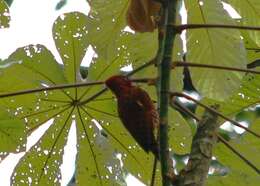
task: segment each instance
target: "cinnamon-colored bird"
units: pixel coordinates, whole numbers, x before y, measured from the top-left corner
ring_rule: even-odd
[[[105,81],[106,86],[114,93],[117,99],[118,107],[118,113],[120,118],[122,122],[125,127],[140,146],[147,152],[151,151],[158,158],[158,146],[155,137],[154,133],[154,129],[158,127],[159,121],[158,113],[152,101],[147,93],[142,89],[138,87],[133,85],[130,80],[125,77],[120,75],[116,75],[111,77]]]

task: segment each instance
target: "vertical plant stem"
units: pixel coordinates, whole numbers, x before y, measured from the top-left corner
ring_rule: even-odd
[[[157,58],[159,79],[158,80],[158,94],[159,98],[158,100],[159,104],[160,126],[159,132],[160,148],[160,154],[162,178],[163,186],[170,186],[172,181],[170,177],[173,176],[173,167],[169,152],[168,137],[168,113],[169,97],[168,90],[169,92],[170,76],[171,66],[173,46],[175,36],[177,33],[172,25],[175,21],[177,12],[177,0],[164,0],[163,3],[163,25],[159,29],[159,44],[160,44],[158,53]]]

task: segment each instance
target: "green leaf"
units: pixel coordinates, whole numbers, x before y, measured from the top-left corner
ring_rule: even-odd
[[[254,61],[259,60],[260,57],[258,52],[259,50],[259,49],[255,41],[253,41],[249,35],[249,32],[245,31],[242,31],[242,36],[244,40],[245,46],[247,50],[247,56],[248,62],[249,64],[253,62]]]
[[[192,141],[192,137],[193,137],[191,128],[187,122],[180,113],[171,108],[169,108],[169,132],[169,145],[172,150],[175,154],[186,154],[190,152],[190,149]]]
[[[122,68],[125,64],[126,63],[122,60],[121,56],[117,56],[111,61],[107,61],[105,60],[101,57],[95,58],[90,65],[89,69],[89,73],[87,79],[89,81],[93,81],[104,80],[113,75],[119,73],[121,66]]]
[[[8,112],[3,109],[5,108],[1,108],[0,113],[0,137],[1,141],[0,148],[0,152],[18,152],[23,151],[25,150],[25,146],[23,145],[26,141],[25,124],[22,120],[17,119],[12,116]]]
[[[228,149],[224,145],[219,143],[214,150],[214,155],[217,159],[219,161],[225,166],[226,166],[230,169],[228,174],[224,177],[209,177],[207,185],[213,186],[217,185],[221,185],[226,186],[226,185],[233,186],[255,186],[260,180],[259,174],[254,171],[239,158]],[[260,146],[259,139],[254,136],[250,134],[246,134],[242,139],[236,140],[231,141],[231,145],[234,147],[246,157],[251,161],[252,161],[255,166],[259,168],[260,166],[259,156]],[[259,120],[253,126],[252,130],[256,131],[260,130]]]
[[[171,80],[170,89],[171,91],[182,92],[183,88],[183,68],[173,68],[171,72]],[[180,36],[181,35],[176,35],[174,42],[173,49],[173,55],[172,60],[175,61],[183,61],[183,55],[184,57],[183,49],[183,45],[182,40]]]
[[[238,12],[242,18],[240,19],[240,23],[244,26],[256,26],[256,27],[260,25],[260,2],[257,0],[248,0],[244,1],[234,0],[228,0],[228,4],[229,2],[235,10],[238,11]],[[249,34],[252,40],[257,43],[258,46],[260,46],[260,35],[259,31],[248,31]]]
[[[116,55],[118,51],[117,50],[116,43],[118,40],[122,31],[126,27],[125,16],[129,1],[127,0],[116,0],[118,1],[110,0],[90,0],[89,2],[91,9],[88,18],[88,24],[89,38],[91,41],[91,43],[99,55],[101,55],[105,60],[109,60],[113,59]]]
[[[22,120],[18,120],[13,114],[17,114],[17,112],[11,114],[9,109],[5,107],[1,106],[0,113],[0,137],[3,142],[0,146],[0,163],[8,156],[10,152],[16,153],[19,152],[25,151],[26,135],[26,131],[25,124]]]
[[[247,63],[245,50],[243,44],[243,42],[240,37],[240,32],[236,30],[218,29],[192,29],[187,31],[188,36],[187,43],[187,60],[191,62],[206,64],[218,65],[241,68],[246,68],[246,63]],[[239,86],[243,74],[236,72],[228,71],[223,71],[212,69],[190,68],[192,78],[194,84],[197,89],[203,96],[219,100],[223,100],[229,97]],[[185,1],[188,11],[188,23],[199,24],[225,24],[234,25],[235,23],[228,15],[224,9],[220,1],[203,1],[202,5],[197,1]]]
[[[17,119],[12,119],[14,120],[1,120],[0,123],[0,137],[1,141],[0,150],[3,152],[17,152],[17,148],[19,152],[19,150],[18,146],[24,144],[25,138],[25,126],[23,122]]]
[[[55,8],[55,10],[59,10],[64,7],[67,3],[67,0],[60,0],[57,4]]]
[[[64,14],[57,19],[54,24],[53,29],[53,37],[55,41],[56,46],[63,61],[64,67],[64,73],[69,83],[74,83],[79,82],[80,76],[80,64],[84,56],[88,46],[87,33],[88,33],[87,28],[87,17],[83,14],[79,12],[70,13]]]
[[[60,116],[55,118],[54,122],[40,140],[29,150],[16,167],[14,171],[11,179],[12,185],[27,185],[31,184],[48,185],[60,185],[60,181],[61,175],[60,170],[60,166],[62,162],[62,157],[66,140],[71,123],[72,109],[69,109],[61,114]]]
[[[58,84],[65,84],[66,81],[61,68],[55,60],[52,54],[42,45],[31,45],[17,49],[6,61],[4,61],[1,65],[0,83],[3,85],[0,88],[0,93],[7,93],[37,88],[41,87],[52,86]],[[61,109],[69,99],[67,93],[62,90],[53,91],[30,94],[13,97],[3,98],[0,101],[1,105],[8,109],[20,119],[25,120],[27,123],[28,130],[31,130],[40,123],[47,121],[54,111]],[[57,100],[58,102],[54,103],[50,100]],[[65,103],[58,100],[65,101]]]
[[[102,80],[102,81],[115,74],[118,74],[120,70],[121,67],[125,66],[125,62],[121,57],[123,56],[117,56],[111,61],[107,61],[102,58],[103,57],[94,58],[88,69],[88,74],[87,81],[91,82],[94,81],[98,81]],[[83,100],[88,98],[95,94],[99,91],[105,87],[103,86],[90,86],[79,90],[80,99],[82,99]],[[100,99],[103,98],[102,96],[98,98]]]
[[[3,28],[8,28],[9,26],[10,19],[11,19],[8,5],[6,3],[4,0],[0,0],[0,29]]]
[[[77,124],[78,142],[79,146],[78,147],[77,166],[76,177],[78,181],[78,185],[113,185],[117,182],[120,181],[120,177],[122,177],[124,172],[120,165],[120,160],[116,156],[116,151],[112,151],[110,140],[104,135],[93,121],[89,117],[89,109],[81,109],[81,112],[78,108]],[[87,177],[89,179],[84,179]]]
[[[225,113],[230,116],[234,116],[235,114],[240,112],[251,107],[252,108],[256,105],[260,103],[259,93],[260,81],[260,76],[256,75],[248,74],[248,75],[244,77],[242,84],[240,89],[234,93],[234,94],[229,100],[224,103],[222,103],[221,110],[224,114]]]
[[[22,71],[26,75],[30,76],[31,75],[35,76],[33,80],[31,79],[32,82],[35,82],[35,84],[45,83],[47,85],[52,85],[65,83],[65,79],[61,68],[55,59],[53,55],[45,46],[38,44],[36,45],[29,45],[18,49],[13,53],[9,56],[8,60],[10,64],[11,65],[9,66],[14,65],[15,71],[19,71],[18,70]],[[18,69],[16,68],[23,68],[22,70]],[[28,72],[23,71],[27,69]]]
[[[1,141],[0,150],[2,152],[15,152],[20,151],[19,148],[19,146],[24,144],[25,142],[25,124],[21,121],[17,119],[14,119],[10,120],[1,120],[0,123],[0,137]]]
[[[156,38],[158,34],[158,32],[154,31],[156,32],[149,33],[145,33],[139,34],[141,33],[136,33],[124,32],[124,33],[120,35],[119,46],[120,46],[124,49],[125,49],[124,57],[128,62],[132,62],[133,64],[133,68],[140,66],[145,62],[147,62],[155,57],[158,47],[158,43]],[[148,74],[147,75],[151,75],[153,71]]]

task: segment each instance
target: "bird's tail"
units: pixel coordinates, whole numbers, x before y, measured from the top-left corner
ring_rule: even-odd
[[[159,149],[159,144],[155,141],[157,140],[154,140],[151,146],[151,151],[154,155],[153,169],[152,174],[150,186],[154,186],[155,182],[156,173],[157,165],[157,161],[161,160],[160,159],[159,152],[160,154]]]
[[[159,147],[158,143],[154,140],[154,141],[151,146],[151,152],[153,153],[157,160],[159,160],[159,155],[160,151],[159,153]]]

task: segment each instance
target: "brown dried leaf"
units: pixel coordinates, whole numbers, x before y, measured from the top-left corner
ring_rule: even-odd
[[[152,0],[131,0],[130,5],[128,8],[127,14],[126,16],[127,22],[131,29],[132,29],[137,32],[151,32],[155,29],[157,28],[156,22],[155,21],[155,17],[158,16],[161,6],[161,4]]]

